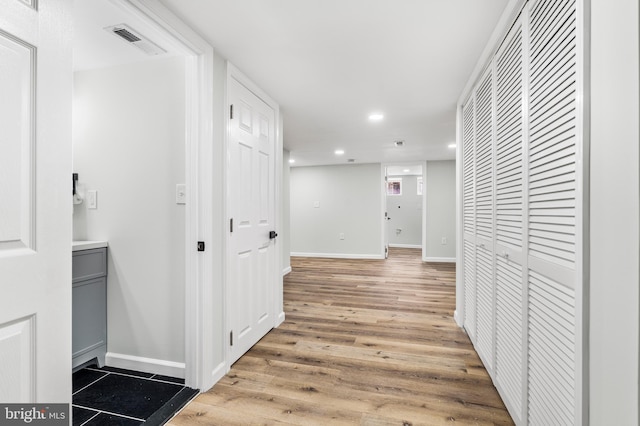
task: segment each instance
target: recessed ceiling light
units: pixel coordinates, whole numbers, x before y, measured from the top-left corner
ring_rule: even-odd
[[[294,162],[295,164],[295,159],[289,159],[289,163],[293,164]]]
[[[337,151],[336,149],[334,153],[337,155],[342,155],[346,152],[344,150],[338,149]]]
[[[384,117],[384,115],[380,113],[372,113],[374,114],[370,114],[368,118],[369,118],[370,121],[378,121],[383,119]]]
[[[452,149],[456,148],[457,144],[456,146],[456,143],[452,143],[448,145],[448,148]]]
[[[408,169],[404,169],[403,171],[404,173],[408,173],[411,171]]]

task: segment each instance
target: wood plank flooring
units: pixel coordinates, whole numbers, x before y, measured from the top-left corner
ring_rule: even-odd
[[[419,250],[394,248],[387,260],[359,260],[292,258],[292,271],[284,280],[284,301],[286,320],[278,329],[274,329],[233,365],[231,371],[208,392],[200,395],[168,424],[176,426],[191,425],[274,425],[279,424],[312,425],[437,425],[445,424],[509,425],[513,423],[489,377],[465,333],[457,327],[452,317],[455,306],[455,265],[451,264],[421,262]]]

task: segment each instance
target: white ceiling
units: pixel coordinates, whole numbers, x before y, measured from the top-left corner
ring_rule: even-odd
[[[379,162],[387,163],[426,160],[453,159],[456,151],[446,147],[455,140],[455,104],[508,0],[159,0],[212,44],[215,50],[239,68],[280,104],[284,118],[284,144],[296,161],[295,166],[347,163],[347,159],[355,159],[356,163]],[[112,38],[111,42],[122,42],[101,29],[105,26],[119,24],[103,8],[115,8],[106,0],[82,0],[75,3],[82,10],[100,9],[96,23],[85,17],[76,19],[76,38],[81,39],[89,32]],[[93,67],[97,61],[114,63],[115,58],[96,55],[94,43],[83,49],[78,41],[75,52],[78,69]],[[382,112],[386,118],[372,124],[367,117],[373,112]],[[396,140],[404,140],[404,148],[393,147]],[[334,155],[335,149],[344,149],[345,155]]]

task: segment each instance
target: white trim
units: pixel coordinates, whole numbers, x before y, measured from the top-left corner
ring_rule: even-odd
[[[384,259],[384,255],[378,254],[353,254],[331,253],[312,253],[292,252],[291,255],[293,257],[300,257],[323,258],[350,259]]]
[[[284,312],[280,312],[276,318],[276,323],[274,327],[277,327],[282,324],[285,320],[285,314]]]
[[[119,368],[143,372],[152,374],[156,374],[179,378],[185,378],[185,363],[135,356],[117,353],[107,352],[105,360],[106,365],[110,367]]]
[[[127,13],[133,15],[154,27],[186,57],[185,66],[185,159],[185,178],[187,194],[185,229],[185,363],[182,374],[188,387],[206,390],[214,385],[206,371],[213,370],[214,344],[209,336],[214,335],[213,306],[213,293],[215,262],[212,256],[199,256],[193,248],[197,239],[213,245],[214,201],[210,195],[213,191],[212,174],[214,167],[212,163],[213,122],[213,48],[187,25],[164,6],[153,0],[110,0]]]
[[[446,257],[424,257],[423,260],[425,262],[431,262],[450,263],[456,263],[456,258]]]
[[[225,376],[227,371],[225,362],[220,362],[211,372],[210,380],[214,383],[216,383]]]
[[[389,244],[389,247],[400,248],[414,248],[421,249],[422,247],[422,245],[416,244]]]
[[[289,267],[284,268],[282,272],[282,276],[285,276],[292,272],[292,270],[291,266],[287,266]]]

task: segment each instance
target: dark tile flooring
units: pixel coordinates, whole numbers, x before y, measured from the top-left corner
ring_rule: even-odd
[[[108,367],[86,367],[73,374],[73,426],[91,426],[112,425],[131,426],[143,424],[150,425],[162,425],[198,393],[196,390],[184,386],[184,380],[176,378]]]

